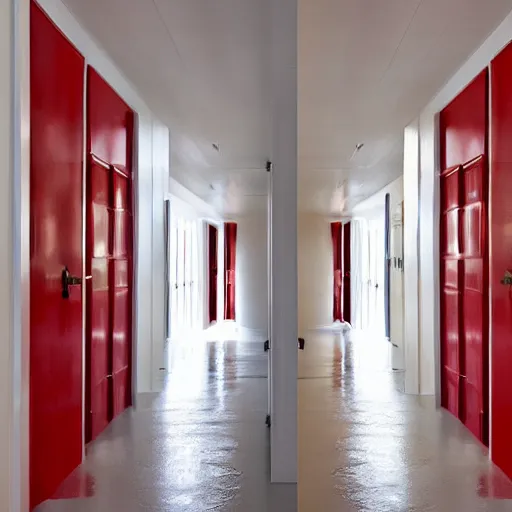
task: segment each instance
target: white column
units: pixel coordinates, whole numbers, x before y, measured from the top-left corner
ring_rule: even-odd
[[[420,221],[419,230],[419,268],[420,284],[419,288],[420,300],[419,335],[420,343],[419,358],[420,376],[419,381],[420,395],[435,395],[437,406],[441,405],[440,327],[440,310],[438,306],[440,301],[440,282],[439,278],[440,264],[440,247],[439,232],[440,190],[439,169],[440,165],[439,150],[438,115],[429,112],[421,116],[419,125],[420,141],[419,217]]]
[[[166,367],[165,354],[165,314],[164,307],[165,285],[164,281],[165,271],[165,241],[164,218],[164,203],[167,193],[169,170],[169,160],[170,156],[169,147],[169,130],[165,125],[154,119],[152,129],[152,171],[153,175],[152,186],[152,249],[151,253],[152,263],[151,267],[152,275],[152,355],[151,359],[152,391],[159,391],[163,389],[166,371],[160,369]],[[138,297],[139,301],[144,301],[145,297]]]
[[[271,21],[271,48],[272,70],[271,74],[273,127],[272,136],[272,161],[273,165],[271,193],[272,209],[271,232],[271,263],[272,273],[271,296],[271,391],[272,398],[271,424],[271,481],[277,483],[297,483],[297,0],[280,0],[272,2]]]
[[[267,213],[263,211],[235,218],[238,228],[237,232],[236,291],[236,307],[237,323],[241,328],[250,329],[256,336],[267,336],[268,312],[267,259]]]
[[[30,177],[29,156],[30,119],[29,104],[29,0],[0,0],[0,64],[2,71],[0,78],[0,248],[0,281],[3,285],[0,289],[0,380],[0,451],[3,455],[0,460],[0,510],[8,512],[28,512],[28,441],[29,371],[29,234],[30,196],[29,181]]]
[[[419,362],[420,358],[419,343],[419,285],[418,281],[419,271],[419,127],[417,121],[406,127],[404,134],[404,265],[404,320],[405,392],[411,394],[419,394],[420,389],[419,376]]]

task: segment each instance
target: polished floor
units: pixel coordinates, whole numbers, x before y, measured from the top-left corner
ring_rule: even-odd
[[[171,370],[164,394],[140,396],[138,410],[125,412],[89,449],[86,463],[66,481],[53,500],[42,505],[37,512],[201,512],[205,511],[276,512],[428,512],[491,512],[512,511],[512,484],[488,462],[486,452],[455,418],[442,411],[437,411],[431,397],[409,397],[399,392],[401,375],[389,371],[388,343],[371,337],[353,334],[343,339],[340,334],[325,333],[308,336],[305,352],[299,352],[299,486],[269,485],[269,435],[264,423],[267,410],[267,359],[261,343],[228,342],[201,342],[172,345]]]
[[[457,420],[444,411],[436,410],[433,397],[407,396],[397,390],[401,387],[402,375],[390,372],[389,343],[356,333],[342,340],[331,335],[319,335],[309,343],[307,354],[299,354],[299,491],[299,511],[346,512],[482,512],[512,511],[512,485],[504,475],[489,463],[486,451]]]
[[[269,485],[269,431],[265,424],[267,412],[267,358],[262,343],[226,342],[195,342],[187,344],[174,344],[171,353],[171,370],[164,394],[140,396],[137,410],[128,412],[114,421],[111,426],[89,449],[86,462],[62,487],[57,494],[58,499],[43,504],[36,512],[198,512],[209,511],[274,512],[295,512],[297,508],[297,490],[295,485]]]

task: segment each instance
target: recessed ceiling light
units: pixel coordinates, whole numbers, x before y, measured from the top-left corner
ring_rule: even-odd
[[[220,150],[219,144],[213,143],[212,146],[215,151],[219,152]]]

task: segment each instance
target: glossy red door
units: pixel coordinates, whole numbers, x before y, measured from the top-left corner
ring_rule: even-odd
[[[86,429],[86,441],[92,441],[107,426],[111,418],[109,397],[110,355],[111,316],[109,294],[110,289],[109,262],[112,250],[110,232],[111,213],[110,204],[110,169],[108,165],[90,155],[87,172],[87,220],[86,273],[92,277],[87,286],[86,304],[87,308],[86,349],[86,380],[87,384],[86,395],[87,418]]]
[[[461,222],[461,237],[463,254],[462,311],[462,323],[464,339],[464,374],[462,380],[463,421],[467,428],[487,446],[489,441],[488,422],[489,365],[488,346],[489,318],[488,221],[488,169],[486,157],[482,155],[463,166],[463,204]]]
[[[461,343],[461,310],[460,283],[462,272],[461,267],[459,229],[460,207],[460,196],[461,166],[456,166],[444,171],[441,175],[441,224],[440,228],[441,240],[440,244],[441,260],[441,365],[442,388],[441,393],[442,406],[459,418],[460,386],[460,377],[461,373],[459,352]]]
[[[86,440],[90,441],[96,438],[114,417],[131,405],[132,283],[133,226],[131,160],[133,113],[105,81],[92,68],[88,68],[88,119],[87,220],[86,265],[87,273],[92,276],[87,289],[86,376]]]
[[[341,222],[333,222],[331,226],[332,252],[333,256],[333,322],[339,321],[343,323],[342,305],[343,297],[342,274],[342,264],[343,260],[342,245],[342,240],[343,230]]]
[[[343,225],[343,284],[342,282],[343,290],[343,301],[342,312],[344,321],[350,323],[351,321],[351,281],[350,277],[351,267],[351,223],[348,222]]]
[[[217,304],[218,282],[218,232],[217,228],[211,225],[208,225],[208,288],[209,322],[212,323],[217,321]]]
[[[229,222],[224,224],[224,235],[225,239],[224,254],[225,279],[224,290],[224,319],[229,320],[235,320],[235,286],[236,264],[236,251],[237,229],[237,224],[233,222]]]
[[[63,268],[67,266],[71,275],[82,277],[82,220],[83,102],[84,59],[49,20],[35,3],[31,3],[30,49],[31,53],[31,193],[30,342],[30,500],[32,508],[52,496],[60,484],[82,460],[82,291],[80,285],[71,285],[68,298],[63,298],[61,276]]]
[[[492,299],[492,415],[491,452],[493,461],[512,479],[512,444],[511,440],[512,420],[512,343],[512,287],[500,283],[506,271],[512,271],[512,204],[510,197],[512,184],[512,45],[508,45],[493,61],[491,69],[492,85],[492,118],[491,122],[492,138],[491,156],[492,160],[492,177],[491,182],[492,192],[492,217],[491,234],[492,244],[491,277]]]
[[[442,372],[442,405],[459,418],[476,437],[486,444],[488,443],[488,334],[489,330],[488,307],[488,167],[487,163],[488,115],[488,73],[484,71],[451,103],[440,114],[441,165],[444,170],[441,175],[441,344]]]
[[[112,165],[111,174],[114,195],[113,200],[113,257],[111,262],[112,276],[110,284],[111,291],[110,296],[112,312],[112,367],[113,419],[132,404],[131,385],[132,319],[132,229],[133,221],[131,175],[126,174],[116,167]],[[131,121],[128,122],[127,138],[132,136]]]

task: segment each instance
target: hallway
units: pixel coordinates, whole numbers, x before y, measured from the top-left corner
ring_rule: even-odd
[[[251,512],[339,512],[418,512],[431,511],[498,512],[512,510],[512,484],[489,464],[485,452],[460,423],[444,411],[435,411],[433,397],[411,397],[395,391],[397,375],[388,371],[388,344],[356,335],[340,341],[340,335],[314,334],[307,342],[306,351],[299,353],[299,505],[297,509],[295,486],[269,486],[268,432],[264,425],[267,403],[267,358],[260,343],[212,342],[173,346],[171,372],[164,394],[140,396],[138,411],[129,411],[115,421],[89,450],[87,462],[66,481],[56,497],[65,498],[43,504],[36,512],[169,512],[207,511],[212,510]]]
[[[307,351],[299,356],[299,510],[306,512],[317,510],[324,512],[455,512],[497,512],[512,510],[512,489],[512,485],[500,471],[489,463],[486,452],[465,428],[445,410],[436,411],[433,397],[406,396],[398,391],[400,375],[388,371],[388,342],[369,339],[356,332],[344,340],[333,334],[319,334],[308,340]]]

